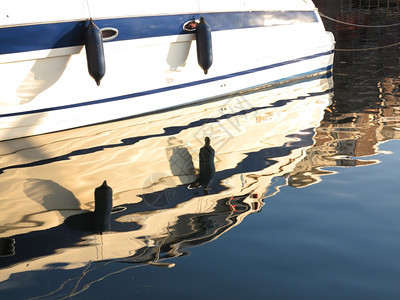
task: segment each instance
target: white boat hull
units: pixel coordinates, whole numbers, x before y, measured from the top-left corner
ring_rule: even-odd
[[[165,15],[162,4],[158,15],[151,15],[143,8],[120,5],[118,11],[108,10],[105,1],[85,5],[84,1],[73,1],[71,5],[81,8],[76,15],[65,13],[59,19],[43,21],[28,18],[29,24],[21,24],[17,17],[13,23],[7,20],[0,24],[0,35],[11,36],[21,48],[4,46],[0,53],[0,81],[3,85],[0,95],[0,140],[4,140],[46,133],[134,116],[194,103],[255,88],[328,71],[332,68],[334,39],[331,34],[326,32],[314,7],[301,1],[289,1],[299,6],[285,11],[278,10],[277,4],[261,4],[256,1],[244,1],[248,6],[231,1],[223,10],[212,6],[210,1],[203,1],[202,14],[213,29],[212,36],[214,62],[206,76],[197,63],[196,42],[194,33],[184,33],[181,28],[184,23],[199,16],[198,5],[193,0],[176,12]],[[45,43],[36,47],[22,41],[17,34],[12,35],[14,29],[20,35],[42,29],[44,34],[51,34],[53,28],[63,28],[69,35],[91,17],[100,28],[120,26],[119,35],[115,40],[104,43],[106,66],[106,74],[98,87],[88,73],[84,46],[65,43],[64,36],[58,40],[60,47],[46,48]],[[128,32],[142,25],[151,28],[146,31],[135,33]],[[170,26],[179,28],[176,34],[167,30]],[[153,25],[157,30],[151,31]]]

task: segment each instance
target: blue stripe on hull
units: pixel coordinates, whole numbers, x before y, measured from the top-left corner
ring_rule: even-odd
[[[208,83],[240,76],[271,69],[307,60],[332,54],[333,50],[283,62],[242,71],[206,79],[202,80],[185,83],[177,85],[139,92],[123,95],[102,99],[80,103],[73,104],[27,111],[3,114],[0,114],[0,118],[11,117],[54,111],[87,106],[118,101],[130,99],[148,95],[156,94],[189,87]],[[330,70],[333,66],[329,66],[294,76],[295,77],[300,77],[309,75],[316,73]],[[283,78],[276,81],[265,83],[267,84],[271,84],[290,79],[291,78]]]
[[[67,22],[10,27],[0,28],[0,55],[5,54],[56,48],[69,47],[83,45],[83,41],[84,29],[87,25],[87,21],[76,21],[74,22]],[[119,35],[114,41],[166,36],[184,34],[189,34],[181,29],[183,24],[189,20],[199,18],[200,14],[183,14],[179,15],[157,16],[140,17],[120,18],[100,20],[94,20],[96,24],[99,28],[112,27],[119,30]],[[260,27],[266,26],[265,21],[275,20],[277,22],[298,21],[304,23],[319,22],[314,11],[265,12],[261,11],[253,12],[236,12],[210,13],[202,14],[213,31],[229,30],[238,29]]]

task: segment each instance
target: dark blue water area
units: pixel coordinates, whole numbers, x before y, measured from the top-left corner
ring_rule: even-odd
[[[384,145],[396,153],[391,156],[377,155],[377,159],[382,159],[380,163],[372,166],[358,168],[332,169],[340,172],[326,178],[318,184],[299,190],[285,188],[273,198],[268,201],[262,215],[257,215],[248,222],[257,222],[253,228],[258,228],[258,237],[262,236],[262,232],[269,237],[261,242],[265,251],[261,264],[268,267],[267,282],[271,283],[271,297],[279,299],[396,299],[400,292],[398,281],[400,273],[400,260],[398,256],[400,243],[397,238],[400,231],[398,217],[400,206],[397,196],[400,190],[395,178],[400,164],[399,154],[400,144],[398,141]]]

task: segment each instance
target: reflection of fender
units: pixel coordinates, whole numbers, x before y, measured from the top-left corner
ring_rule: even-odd
[[[213,62],[212,42],[211,35],[211,28],[205,21],[202,16],[199,23],[196,28],[196,35],[197,53],[198,63],[203,70],[204,70],[204,74],[207,74],[208,70],[211,66]]]
[[[200,167],[199,182],[204,188],[207,188],[213,179],[215,175],[215,166],[214,162],[215,152],[213,148],[211,147],[210,142],[211,142],[209,137],[205,137],[205,145],[200,149],[199,158]]]
[[[88,69],[90,75],[96,82],[98,86],[101,80],[105,74],[105,61],[104,54],[103,41],[102,34],[99,28],[94,24],[92,20],[91,20],[85,32],[85,44],[87,61]]]
[[[111,188],[107,184],[105,180],[102,185],[95,189],[95,199],[94,222],[94,232],[99,233],[105,231],[110,230],[110,217],[113,205],[112,200],[113,192]]]

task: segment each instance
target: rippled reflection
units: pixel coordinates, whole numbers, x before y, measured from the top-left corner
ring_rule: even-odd
[[[116,272],[143,265],[171,267],[180,262],[174,258],[190,254],[190,248],[212,241],[243,221],[249,214],[260,211],[264,204],[263,199],[277,192],[286,182],[275,178],[286,178],[288,174],[300,174],[298,169],[315,146],[315,135],[326,108],[330,103],[333,77],[329,74],[277,87],[272,87],[200,105],[133,119],[29,138],[0,142],[0,184],[2,188],[0,239],[0,279],[10,285],[25,273],[37,276],[42,270],[48,272],[54,270],[79,270],[81,277],[61,278],[57,275],[51,279],[60,285],[56,290],[47,289],[53,295],[78,294],[92,284],[81,286],[80,282],[88,270],[97,274],[91,282],[96,282],[114,274],[103,274],[100,265],[113,263],[119,265]],[[105,222],[100,231],[93,224],[99,214],[94,212],[94,191],[105,179],[113,191],[111,215],[105,211]]]
[[[340,50],[335,52],[334,77],[335,88],[332,103],[327,109],[321,124],[316,130],[314,146],[306,151],[306,155],[296,168],[296,172],[290,174],[289,185],[296,187],[302,187],[321,181],[323,175],[327,175],[335,173],[331,167],[343,167],[364,166],[379,163],[373,156],[380,152],[379,145],[386,141],[400,138],[399,89],[400,84],[398,47],[383,48],[371,51],[350,51],[371,48],[377,48],[398,42],[399,27],[379,28],[379,25],[392,24],[398,24],[399,13],[394,4],[381,6],[377,11],[378,2],[364,3],[360,1],[350,1],[342,4],[321,0],[314,1],[322,12],[341,21],[357,24],[377,26],[376,28],[349,26],[325,20],[326,29],[334,33],[337,43],[336,48]]]

